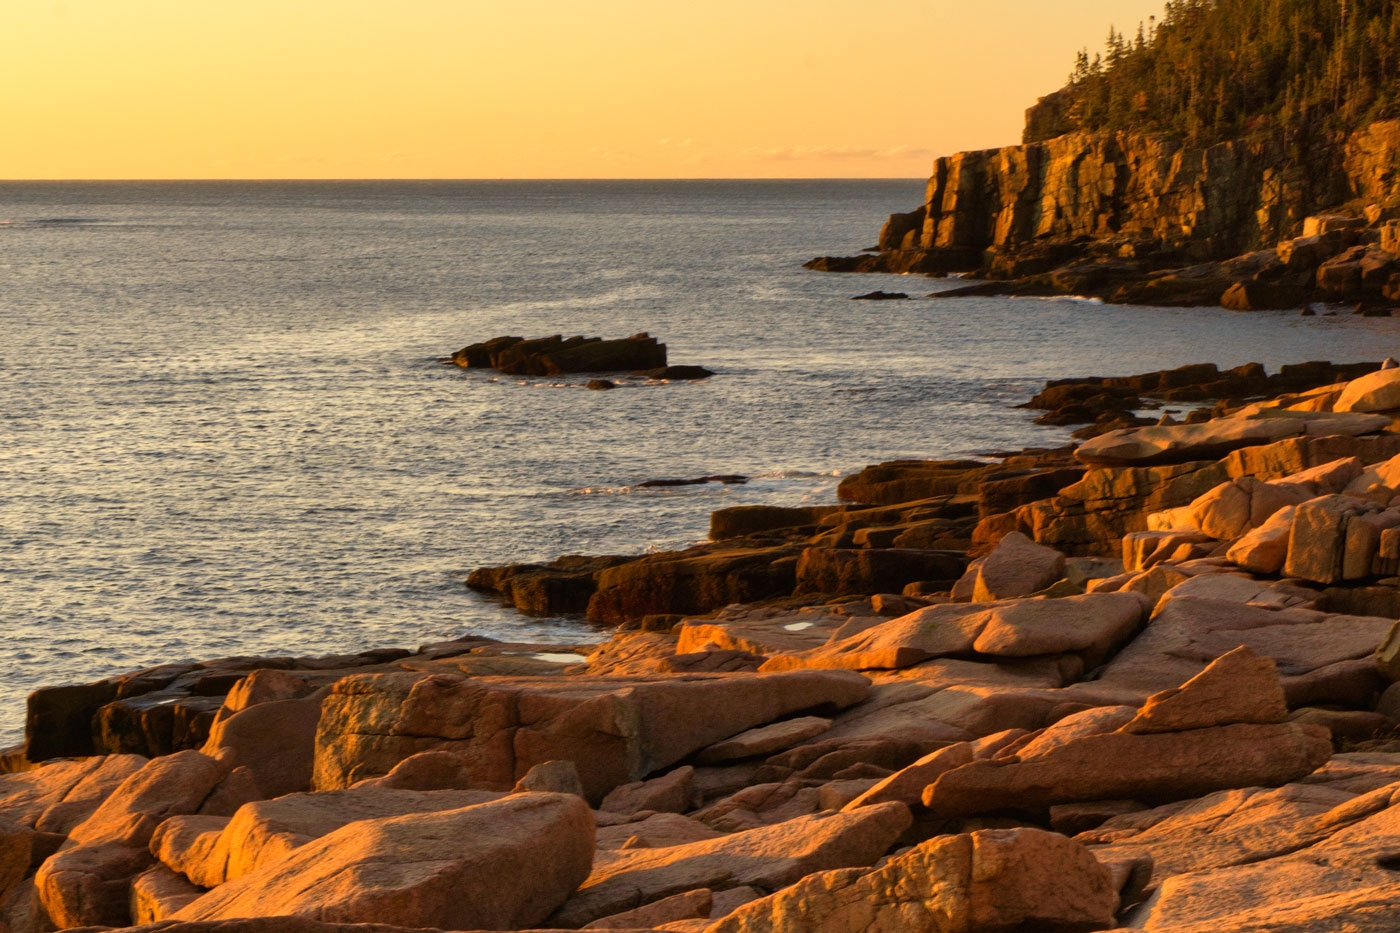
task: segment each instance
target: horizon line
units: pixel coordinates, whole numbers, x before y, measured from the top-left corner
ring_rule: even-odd
[[[896,181],[925,181],[927,176],[789,176],[779,177],[757,176],[720,176],[712,177],[678,176],[662,177],[640,176],[574,177],[372,177],[281,177],[275,178],[215,177],[42,178],[18,178],[0,179],[0,184],[53,183],[211,183],[364,182],[668,182],[721,182],[726,181],[767,182]]]

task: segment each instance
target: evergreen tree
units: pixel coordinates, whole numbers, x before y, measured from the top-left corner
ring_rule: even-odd
[[[1026,140],[1031,141],[1078,130],[1128,130],[1169,134],[1200,145],[1263,133],[1281,134],[1292,140],[1332,138],[1373,120],[1400,117],[1400,3],[1395,0],[1167,0],[1162,18],[1139,25],[1133,41],[1111,26],[1102,53],[1078,52],[1067,86],[1028,114]]]

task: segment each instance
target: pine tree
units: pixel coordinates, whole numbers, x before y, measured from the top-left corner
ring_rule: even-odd
[[[1057,119],[1030,120],[1027,139],[1076,130],[1129,130],[1174,135],[1204,144],[1250,133],[1279,133],[1290,139],[1335,137],[1369,121],[1400,116],[1400,3],[1395,0],[1168,0],[1162,17],[1140,25],[1132,41],[1112,26],[1101,53],[1078,52],[1067,88],[1055,95]]]

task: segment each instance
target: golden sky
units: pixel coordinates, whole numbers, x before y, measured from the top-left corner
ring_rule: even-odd
[[[936,154],[1016,143],[1025,107],[1064,82],[1078,48],[1100,49],[1111,24],[1131,34],[1161,0],[840,0],[188,0],[7,0],[0,9],[0,178],[457,178],[920,177]]]

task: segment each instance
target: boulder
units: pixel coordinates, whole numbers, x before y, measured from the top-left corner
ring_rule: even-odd
[[[621,785],[610,791],[598,807],[601,811],[624,814],[631,814],[643,811],[674,813],[680,814],[691,810],[696,802],[693,779],[694,767],[682,766],[665,775],[648,780]]]
[[[1119,594],[1088,594],[1051,600],[1018,600],[991,610],[986,625],[973,643],[973,649],[980,654],[1004,658],[1028,657],[1073,652],[1082,652],[1097,659],[1102,659],[1133,636],[1150,608],[1146,601],[1131,593]]]
[[[151,760],[120,784],[86,820],[74,827],[62,849],[43,863],[35,874],[35,883],[45,909],[59,926],[107,925],[122,926],[129,924],[129,890],[131,878],[151,866],[153,858],[146,848],[156,827],[170,816],[196,813],[227,772],[217,761],[191,750]]]
[[[34,853],[35,832],[29,828],[0,818],[0,901],[28,874]]]
[[[760,618],[747,616],[734,618],[725,613],[715,619],[689,620],[682,622],[677,630],[677,641],[673,650],[674,655],[719,651],[743,652],[760,659],[770,655],[805,650],[820,646],[852,620],[847,615],[838,616],[827,612],[812,612],[804,609],[796,613],[772,613]]]
[[[323,688],[308,696],[272,699],[234,709],[223,709],[216,717],[202,751],[207,755],[218,758],[230,767],[247,767],[262,797],[269,797],[309,790],[314,756],[316,728],[319,721],[321,701],[329,688]]]
[[[1037,544],[1019,532],[1011,532],[1002,539],[980,564],[974,586],[973,601],[984,602],[1028,596],[1043,589],[1061,578],[1065,568],[1065,556],[1056,550]]]
[[[1233,602],[1274,609],[1294,608],[1319,609],[1319,594],[1314,590],[1281,582],[1259,580],[1252,577],[1227,571],[1201,573],[1194,576],[1187,576],[1162,594],[1164,600],[1186,597]],[[1168,569],[1166,565],[1158,565],[1158,569]],[[1156,606],[1162,607],[1160,598]]]
[[[138,875],[131,881],[130,910],[133,922],[138,925],[166,920],[205,893],[204,889],[192,884],[185,878],[162,865],[157,865]]]
[[[378,923],[350,923],[324,922],[301,917],[278,916],[274,917],[257,917],[212,921],[182,921],[170,919],[122,929],[122,933],[424,933],[423,929]]]
[[[1192,578],[1177,569],[1180,565],[1173,561],[1162,561],[1152,565],[1151,569],[1132,576],[1116,588],[1113,592],[1133,592],[1143,595],[1150,604],[1155,604],[1169,591],[1188,581]]]
[[[750,730],[705,748],[696,755],[696,762],[704,764],[714,764],[774,753],[817,737],[831,728],[831,720],[820,717],[799,717]]]
[[[1347,496],[1325,496],[1297,505],[1292,523],[1284,568],[1285,574],[1320,583],[1333,583],[1371,576],[1373,562],[1379,547],[1381,526],[1365,519],[1380,508],[1376,504]]]
[[[1308,302],[1309,293],[1304,289],[1290,284],[1255,281],[1242,281],[1231,285],[1221,297],[1221,306],[1227,309],[1237,311],[1289,310],[1299,308]]]
[[[1258,861],[1283,855],[1320,841],[1338,829],[1362,819],[1386,805],[1393,788],[1369,801],[1349,792],[1324,785],[1295,783],[1278,788],[1247,788],[1216,792],[1194,801],[1171,804],[1114,817],[1077,837],[1105,861],[1146,857],[1153,860],[1157,884],[1176,874]]]
[[[901,460],[869,466],[857,473],[843,478],[838,487],[838,496],[842,501],[878,505],[902,503],[938,496],[952,495],[964,490],[972,491],[983,474],[989,471],[988,463],[970,460],[945,461]]]
[[[1395,858],[1400,815],[1387,793],[1384,808],[1374,812],[1374,803],[1368,802],[1371,813],[1358,821],[1333,819],[1333,831],[1317,842],[1306,839],[1274,857],[1225,867],[1209,867],[1168,877],[1142,911],[1146,928],[1201,933],[1207,930],[1292,931],[1345,929],[1376,930],[1392,929],[1400,914],[1395,900],[1400,891],[1389,866]],[[1337,810],[1355,809],[1360,800]]]
[[[946,773],[924,790],[923,802],[933,816],[952,818],[1007,811],[1042,816],[1052,805],[1090,800],[1125,799],[1159,802],[1197,797],[1223,788],[1284,784],[1312,772],[1332,754],[1330,734],[1321,727],[1287,723],[1270,725],[1240,724],[1157,734],[1110,733],[1082,737],[1035,758],[974,761]]]
[[[1013,524],[1002,532],[1018,527],[1036,540],[1070,555],[1121,555],[1121,537],[1147,528],[1148,514],[1186,505],[1233,475],[1226,462],[1211,461],[1143,467],[1089,469],[1081,481],[1061,490],[1059,496],[1026,505],[1009,516]],[[998,517],[987,518],[973,537],[983,541],[984,527],[991,532]]]
[[[518,564],[475,569],[467,578],[466,585],[471,589],[492,594],[502,599],[504,603],[528,613],[549,614],[584,612],[597,588],[595,576],[601,570],[631,562],[633,558],[617,556],[590,557],[572,555],[559,558],[546,564]]]
[[[41,687],[30,694],[26,701],[25,756],[29,761],[40,762],[56,758],[92,756],[96,754],[91,727],[93,718],[101,707],[117,698],[120,684],[112,678],[89,684]]]
[[[1367,470],[1359,458],[1353,456],[1341,458],[1271,481],[1277,484],[1294,487],[1301,487],[1309,493],[1308,498],[1324,495],[1342,493]]]
[[[608,825],[604,814],[600,812],[596,843],[598,850],[614,851],[645,848],[661,848],[720,838],[724,835],[697,820],[673,813],[657,813],[635,821],[630,820],[613,825]]]
[[[1103,735],[1119,731],[1134,718],[1137,712],[1132,706],[1099,706],[1073,713],[1062,718],[1040,731],[1028,734],[1010,744],[997,756],[983,756],[1026,760],[1045,756],[1086,737]]]
[[[586,612],[591,622],[614,624],[640,619],[646,615],[673,613],[706,613],[733,603],[751,602],[791,594],[796,584],[797,548],[785,546],[762,548],[710,545],[683,551],[650,555],[596,571],[591,578],[596,588],[588,600]]]
[[[1055,691],[1035,688],[1009,689],[1005,686],[958,686],[938,689],[915,682],[881,685],[871,701],[838,717],[823,742],[842,743],[897,743],[912,750],[907,760],[893,762],[886,767],[899,768],[951,742],[965,741],[1013,729],[1038,729],[1045,726],[1057,707],[1078,697],[1067,697]]]
[[[1246,475],[1220,485],[1195,501],[1190,507],[1193,526],[1211,538],[1223,541],[1231,541],[1251,530],[1264,524],[1279,511],[1314,497],[1310,490],[1289,484],[1267,483]]]
[[[845,548],[811,547],[803,551],[796,567],[795,594],[858,594],[899,593],[908,584],[920,581],[954,581],[965,571],[966,555],[953,551],[906,548]]]
[[[574,895],[549,919],[552,924],[572,928],[682,892],[707,887],[716,891],[750,884],[773,890],[817,871],[873,864],[913,822],[907,807],[896,802],[861,809],[858,813],[821,813],[710,840],[663,848],[630,849],[600,854],[592,873]]]
[[[411,755],[395,764],[385,775],[356,782],[354,788],[375,787],[415,791],[457,790],[470,788],[473,779],[472,772],[463,758],[450,752],[431,750]],[[539,791],[572,792],[573,783],[577,783],[577,770],[573,770],[574,782],[569,781],[568,767],[571,762],[545,762],[536,766],[520,779],[514,789],[518,791]],[[523,784],[548,783],[553,781],[566,786],[522,786]]]
[[[33,880],[42,909],[59,929],[84,926],[125,927],[131,923],[130,892],[132,878],[151,867],[153,859],[143,846],[113,842],[78,846],[62,850],[44,862],[39,868]]]
[[[128,843],[144,847],[159,824],[169,816],[196,813],[228,771],[221,763],[200,753],[188,750],[151,760],[120,784],[87,819],[73,828],[69,834],[68,846]]]
[[[582,928],[588,930],[627,930],[635,932],[644,928],[649,929],[684,920],[704,920],[703,926],[708,926],[714,902],[713,893],[707,887],[670,896],[635,909],[591,922]]]
[[[1020,929],[1100,929],[1112,925],[1119,898],[1110,873],[1084,846],[1063,836],[1037,829],[1024,828],[935,837],[871,871],[852,869],[815,874],[768,897],[744,905],[709,928],[708,933],[903,933],[914,930],[947,933]]]
[[[1182,561],[1199,555],[1198,548],[1203,545],[1214,544],[1214,540],[1207,535],[1193,530],[1172,530],[1168,531],[1141,531],[1124,534],[1121,543],[1123,564],[1128,571],[1145,571],[1166,560]]]
[[[778,530],[793,529],[815,524],[821,517],[834,511],[836,507],[783,507],[750,504],[711,511],[709,537],[712,542]]]
[[[1342,412],[1378,412],[1400,408],[1400,371],[1393,369],[1383,369],[1348,382],[1335,406],[1336,410]]]
[[[1289,542],[1295,511],[1295,507],[1287,507],[1276,512],[1264,523],[1240,536],[1227,551],[1227,558],[1244,569],[1260,574],[1276,574],[1283,568],[1287,558]]]
[[[1076,450],[1076,457],[1083,462],[1093,464],[1133,465],[1157,463],[1176,463],[1217,458],[1242,447],[1265,445],[1282,439],[1304,435],[1364,435],[1386,430],[1390,419],[1354,412],[1324,413],[1272,411],[1269,417],[1239,418],[1220,418],[1197,424],[1132,428],[1113,431],[1085,442]]]
[[[1182,731],[1232,723],[1279,723],[1287,717],[1288,708],[1274,660],[1256,655],[1248,646],[1241,646],[1215,660],[1201,672],[1181,686],[1152,695],[1133,719],[1121,728],[1123,732],[1141,734]]]
[[[319,920],[351,923],[387,920],[405,926],[455,930],[528,928],[539,925],[588,875],[594,854],[594,825],[590,810],[578,796],[562,794],[521,794],[465,808],[353,822],[262,868],[218,887],[175,914],[177,920],[211,920],[257,916],[300,916]]]
[[[842,809],[849,811],[876,804],[892,801],[902,802],[912,807],[921,803],[922,790],[944,773],[979,758],[990,758],[1007,745],[1028,734],[1025,730],[1014,729],[992,735],[976,741],[954,743],[929,753],[912,764],[881,780],[843,805]]]
[[[453,752],[465,762],[478,789],[509,790],[533,765],[552,760],[575,761],[589,801],[600,801],[613,787],[643,778],[727,737],[821,705],[844,709],[868,696],[869,682],[857,675],[837,672],[794,672],[783,674],[677,674],[664,679],[520,678],[496,681],[406,673],[351,676],[338,682],[325,700],[317,740],[316,789],[341,788],[384,773],[409,755],[432,749]]]
[[[1287,691],[1290,685],[1348,662],[1369,660],[1393,623],[1383,618],[1332,614],[1306,609],[1271,609],[1230,601],[1184,596],[1164,601],[1142,633],[1107,663],[1095,681],[1072,686],[1066,692],[1095,698],[1107,693],[1135,705],[1146,700],[1148,695],[1178,686],[1202,671],[1209,663],[1243,644],[1251,648],[1257,655],[1275,660]]]
[[[1147,609],[1145,600],[1135,594],[1087,594],[1052,600],[1019,600],[930,606],[810,652],[771,658],[762,670],[780,670],[801,668],[892,669],[905,668],[936,657],[974,653],[1005,658],[1014,658],[1082,651],[1100,658],[1133,636]]]
[[[213,888],[275,863],[301,847],[354,822],[459,809],[500,799],[498,793],[478,791],[414,791],[363,786],[339,791],[294,794],[244,805],[231,817],[178,816],[163,821],[152,837],[149,848],[165,866],[184,875],[194,884]]]
[[[1386,460],[1372,464],[1356,471],[1343,489],[1320,490],[1319,494],[1334,492],[1361,497],[1377,486],[1393,490],[1400,487],[1400,457],[1392,457]]]
[[[121,784],[144,766],[149,759],[139,755],[111,755],[68,761],[56,761],[25,772],[0,775],[0,813],[6,819],[22,826],[49,832],[66,834],[89,817]]]
[[[513,786],[512,792],[539,792],[570,793],[582,797],[585,793],[577,768],[572,761],[547,761],[533,767]],[[426,756],[436,753],[421,753]]]

